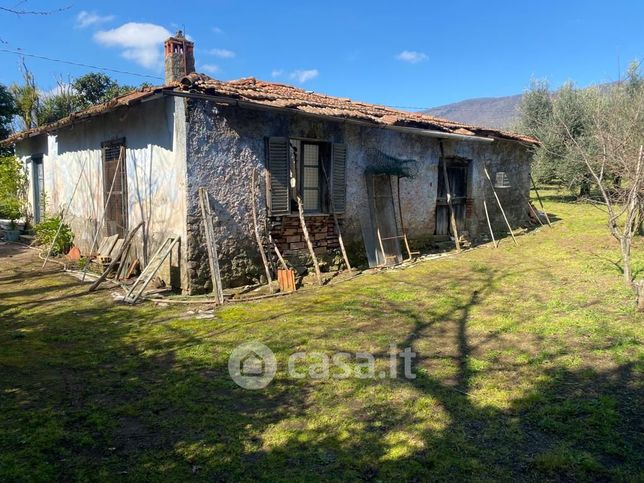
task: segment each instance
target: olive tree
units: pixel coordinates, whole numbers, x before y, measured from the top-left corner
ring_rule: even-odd
[[[589,116],[589,107],[597,93],[593,89],[579,90],[571,83],[567,83],[556,92],[552,94],[546,81],[534,81],[523,97],[520,106],[521,117],[520,129],[538,139],[541,144],[534,149],[533,174],[539,182],[562,182],[571,190],[577,190],[580,197],[590,197],[590,176],[583,163],[568,145],[568,133],[557,119],[563,120],[571,135],[578,139],[585,137],[591,129],[592,122]]]
[[[622,257],[624,282],[638,291],[640,308],[644,308],[644,283],[634,283],[631,262],[632,241],[640,228],[644,202],[644,83],[639,74],[639,65],[631,65],[625,82],[612,86],[604,92],[595,91],[590,101],[586,104],[588,124],[587,128],[581,136],[576,133],[570,120],[555,112],[554,120],[563,130],[566,136],[565,141],[567,151],[583,164],[600,194],[601,206],[606,210],[608,230],[619,242]]]

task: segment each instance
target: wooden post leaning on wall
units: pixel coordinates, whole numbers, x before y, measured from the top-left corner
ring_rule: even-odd
[[[498,244],[495,239],[488,212],[486,200],[484,198],[483,202],[485,214],[488,226],[493,243],[494,247],[498,249]]]
[[[444,185],[446,192],[446,196],[449,209],[450,217],[450,223],[455,239],[456,248],[460,253],[461,249],[460,242],[454,210],[451,199],[451,192],[445,158],[442,158],[441,160],[444,183]]]
[[[200,207],[203,221],[206,240],[211,278],[216,304],[224,304],[224,297],[218,258],[218,254],[214,237],[214,228],[212,222],[212,213],[210,207],[209,195],[205,188],[201,187],[198,190]]]
[[[530,173],[530,178],[532,186],[534,190],[540,205],[547,221],[548,225],[552,228],[552,225],[548,215],[538,191],[534,180],[531,174]]]
[[[321,274],[318,261],[308,231],[305,221],[303,204],[300,196],[298,192],[297,197],[297,201],[299,217],[301,226],[305,240],[307,244],[308,249],[313,262],[318,285],[322,285],[322,281]]]
[[[274,291],[271,275],[267,258],[261,238],[257,218],[257,210],[256,203],[257,205],[256,182],[256,169],[253,169],[251,183],[251,199],[252,215],[255,237],[264,267],[268,285],[271,295]]]
[[[335,205],[332,192],[330,192],[329,197],[330,208],[332,213],[333,218],[336,232],[338,235],[338,240],[343,258],[346,266],[347,270],[351,271],[352,270],[345,247],[343,241],[342,234],[340,228],[339,222],[335,208]],[[323,173],[327,186],[330,186],[330,181],[323,163],[321,163]]]
[[[484,171],[487,178],[493,191],[495,198],[500,209],[511,236],[513,240],[515,245],[519,245],[518,244],[514,235],[513,232],[501,203],[493,183],[489,174],[486,167],[483,166]]]

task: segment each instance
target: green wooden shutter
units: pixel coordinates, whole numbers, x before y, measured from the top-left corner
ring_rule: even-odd
[[[289,146],[287,138],[272,137],[268,139],[268,170],[270,177],[270,182],[266,184],[269,190],[267,194],[267,200],[271,215],[282,215],[290,213],[289,192],[290,181],[289,166]]]
[[[346,204],[346,144],[333,144],[332,163],[331,193],[333,197],[334,208],[336,213],[344,213]]]

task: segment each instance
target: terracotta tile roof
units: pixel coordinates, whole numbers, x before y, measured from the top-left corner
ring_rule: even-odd
[[[116,109],[120,107],[128,106],[136,103],[155,94],[162,89],[158,87],[148,87],[133,91],[113,99],[105,103],[95,105],[54,122],[16,133],[4,140],[0,141],[0,145],[6,145],[40,134],[53,131],[73,124],[76,122],[102,114]]]
[[[202,74],[189,74],[178,84],[147,88],[129,93],[106,103],[94,106],[50,124],[17,133],[4,140],[0,144],[9,144],[39,134],[57,130],[81,120],[102,114],[118,108],[131,105],[160,92],[188,92],[205,94],[273,108],[293,109],[305,113],[358,121],[383,126],[413,128],[438,131],[453,134],[499,138],[533,144],[536,140],[528,136],[510,132],[467,125],[418,113],[398,110],[391,108],[307,91],[288,85],[247,78],[225,82],[214,79]]]
[[[204,93],[277,108],[288,108],[312,114],[362,121],[379,125],[417,128],[455,134],[490,137],[519,141],[531,144],[537,142],[534,138],[516,133],[475,126],[433,117],[425,114],[399,110],[379,105],[370,104],[308,91],[288,85],[258,80],[254,78],[245,78],[226,82],[217,80],[202,74],[190,74],[182,79],[180,89],[187,91]]]

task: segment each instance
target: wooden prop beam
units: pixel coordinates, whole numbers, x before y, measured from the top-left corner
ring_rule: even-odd
[[[446,164],[446,160],[443,158],[441,161],[443,174],[444,184],[446,192],[446,196],[450,214],[450,223],[455,239],[455,243],[457,251],[461,252],[461,249],[457,226],[454,210],[452,205],[451,196],[451,192]]]
[[[297,198],[298,210],[300,222],[304,237],[307,244],[308,249],[313,261],[316,277],[319,285],[322,285],[322,280],[319,265],[308,231],[305,221],[303,205],[301,198],[298,193]]]
[[[511,236],[513,240],[515,245],[519,245],[518,244],[515,237],[506,215],[499,198],[493,183],[485,165],[483,168],[486,176],[492,188],[495,198],[500,209]]]
[[[264,267],[270,293],[272,294],[274,291],[268,262],[261,238],[257,220],[256,195],[256,170],[253,170],[251,184],[251,195],[252,215],[255,237]]]

